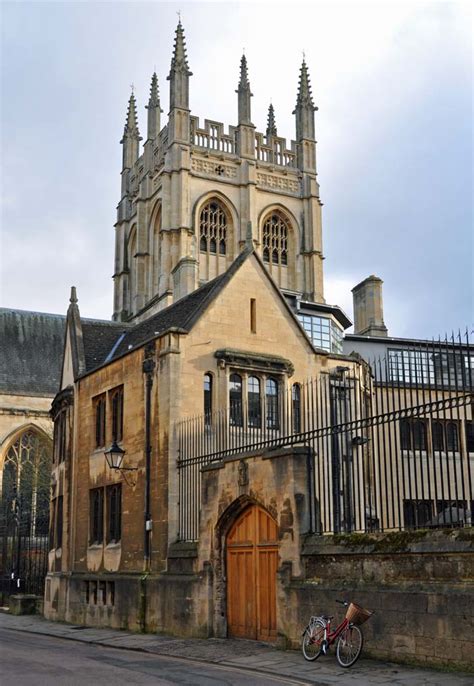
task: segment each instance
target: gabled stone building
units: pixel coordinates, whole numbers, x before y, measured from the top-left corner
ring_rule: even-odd
[[[221,123],[206,119],[202,128],[189,109],[190,76],[182,24],[178,24],[171,64],[169,117],[164,127],[156,74],[152,76],[146,140],[141,154],[135,97],[131,94],[123,139],[122,191],[116,226],[113,323],[82,321],[73,288],[68,314],[60,391],[53,402],[52,416],[66,433],[53,466],[52,543],[45,597],[45,616],[77,622],[206,635],[237,635],[272,640],[285,631],[285,612],[278,599],[277,572],[289,564],[298,575],[300,536],[312,527],[311,468],[306,447],[269,452],[264,449],[247,460],[230,458],[216,468],[182,473],[183,419],[203,415],[202,441],[224,440],[228,450],[250,437],[267,441],[301,422],[301,383],[348,368],[359,374],[361,361],[342,355],[342,334],[350,322],[340,308],[326,304],[323,296],[321,208],[316,172],[315,111],[306,63],[302,63],[295,110],[296,140],[289,144],[278,135],[272,105],[265,135],[257,132],[251,118],[251,92],[245,55],[241,60],[237,99],[237,124],[226,133]],[[125,452],[126,471],[111,470],[103,455],[111,447]]]
[[[266,133],[258,133],[251,119],[251,93],[246,58],[242,57],[237,92],[237,123],[226,131],[220,122],[205,120],[202,126],[189,110],[190,76],[182,24],[178,24],[171,63],[169,116],[164,126],[156,73],[152,76],[146,139],[141,151],[135,97],[131,95],[123,138],[122,189],[116,225],[113,322],[83,320],[73,287],[67,317],[60,387],[51,407],[55,430],[49,562],[44,605],[46,617],[82,624],[206,636],[236,636],[295,644],[309,615],[334,605],[334,596],[357,588],[357,601],[379,609],[377,631],[371,636],[378,656],[398,658],[400,651],[427,661],[436,623],[437,645],[444,645],[446,634],[457,637],[458,616],[443,625],[432,617],[445,601],[441,587],[450,586],[463,613],[471,594],[456,585],[469,576],[469,537],[442,536],[402,536],[409,520],[416,529],[427,500],[433,500],[429,526],[466,525],[473,498],[472,346],[467,341],[394,355],[392,366],[370,366],[362,359],[369,348],[390,346],[382,310],[381,280],[372,276],[354,288],[356,335],[341,343],[350,321],[339,307],[326,304],[323,294],[321,204],[316,174],[315,111],[306,63],[301,67],[295,111],[296,139],[289,144],[278,135],[273,107],[269,108]],[[406,646],[406,625],[416,627],[411,646]],[[433,584],[419,587],[426,566]],[[337,539],[330,534],[355,533],[363,537]],[[385,534],[395,532],[395,550]]]

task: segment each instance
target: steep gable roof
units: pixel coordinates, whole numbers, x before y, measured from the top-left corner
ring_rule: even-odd
[[[85,370],[80,376],[86,375],[93,370],[111,362],[128,353],[137,349],[147,342],[173,328],[187,334],[207,308],[230,281],[245,261],[253,255],[283,306],[302,333],[310,349],[316,352],[311,342],[302,328],[278,287],[271,277],[257,253],[252,248],[245,248],[224,273],[147,319],[135,325],[93,320],[82,320],[82,332],[85,360]]]
[[[229,281],[243,263],[248,256],[249,252],[243,252],[232,264],[227,271],[156,314],[148,319],[125,331],[125,334],[119,344],[106,361],[110,361],[126,353],[130,350],[138,348],[147,341],[166,332],[171,329],[178,329],[188,333],[195,322]]]
[[[66,317],[61,315],[4,308],[0,308],[0,392],[11,394],[44,396],[53,395],[59,390],[61,363]]]

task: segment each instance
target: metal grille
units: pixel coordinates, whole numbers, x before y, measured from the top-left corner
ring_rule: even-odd
[[[0,567],[1,571],[0,586],[1,601],[4,605],[9,595],[19,593],[43,595],[45,577],[47,572],[48,554],[49,505],[36,510],[35,514],[22,503],[21,497],[10,502],[10,507],[2,508],[0,516]]]
[[[400,357],[402,374],[392,377],[392,357],[375,360],[370,365],[340,366],[298,386],[299,401],[295,404],[292,384],[279,384],[278,422],[254,421],[245,397],[212,414],[183,421],[176,425],[175,432],[179,453],[179,535],[182,540],[198,540],[202,467],[235,456],[244,457],[249,454],[292,445],[306,446],[313,456],[311,477],[314,488],[313,529],[319,533],[389,531],[421,527],[472,526],[474,467],[474,438],[472,410],[473,388],[472,360],[474,353],[467,336],[455,340],[411,346],[410,375],[405,374],[404,355]],[[446,365],[434,380],[426,374],[426,360],[446,360]],[[416,370],[417,359],[422,368]]]

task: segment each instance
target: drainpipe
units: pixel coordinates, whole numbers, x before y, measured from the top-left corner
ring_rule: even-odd
[[[315,456],[314,450],[308,445],[307,450],[306,466],[307,468],[308,494],[309,512],[309,533],[314,533],[316,529],[315,504],[314,472],[313,467]]]
[[[146,376],[145,401],[145,496],[144,519],[144,566],[145,570],[149,570],[151,561],[151,533],[152,529],[151,508],[151,455],[152,451],[151,440],[151,395],[153,383],[153,376],[155,365],[155,361],[153,357],[146,356],[144,360],[142,368],[143,372]],[[145,355],[150,355],[150,351],[145,351]]]

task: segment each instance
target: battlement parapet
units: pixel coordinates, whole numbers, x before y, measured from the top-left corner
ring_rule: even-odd
[[[211,120],[205,119],[203,129],[199,125],[199,117],[190,116],[191,142],[193,146],[206,149],[212,151],[234,155],[236,152],[236,127],[229,126],[229,134],[225,133],[223,123]]]
[[[297,161],[296,142],[291,140],[291,149],[287,149],[286,139],[282,137],[272,136],[268,139],[263,133],[255,132],[255,143],[256,159],[261,162],[271,163],[270,164],[284,167],[297,168]]]
[[[237,149],[236,141],[237,127],[229,125],[229,133],[225,133],[224,124],[213,120],[205,119],[203,128],[199,127],[199,118],[191,115],[191,143],[194,147],[211,153],[231,155],[235,156]],[[263,133],[255,132],[255,158],[258,162],[262,162],[282,167],[297,168],[297,161],[296,142],[292,140],[290,149],[288,149],[286,139],[282,137],[273,136],[268,139]]]

